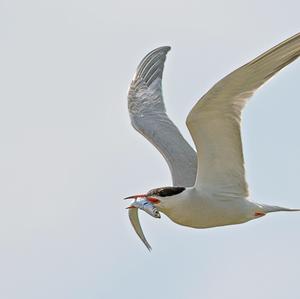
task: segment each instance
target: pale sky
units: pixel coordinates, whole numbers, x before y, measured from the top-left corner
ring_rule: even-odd
[[[186,115],[203,93],[226,74],[299,31],[300,2],[296,0],[208,1],[118,1],[72,0],[33,1],[0,0],[0,202],[0,299],[81,299],[118,298],[227,299],[298,298],[300,270],[300,214],[277,213],[242,225],[202,230],[187,228],[172,223],[168,218],[156,219],[141,213],[142,227],[154,251],[149,253],[132,229],[125,208],[127,204],[122,199],[126,196],[145,192],[152,188],[172,184],[166,163],[156,149],[131,127],[127,110],[127,89],[136,67],[145,54],[158,46],[168,45],[172,48],[167,57],[163,83],[165,103],[171,117],[189,141],[190,137],[185,125]],[[300,109],[299,92],[300,64],[297,60],[259,90],[247,106],[243,118],[243,140],[248,182],[253,200],[290,207],[300,207],[299,186],[300,160],[299,113]]]

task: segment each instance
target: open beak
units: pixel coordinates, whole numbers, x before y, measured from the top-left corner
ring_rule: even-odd
[[[160,203],[160,200],[157,199],[153,197],[150,197],[145,194],[142,194],[138,195],[131,196],[124,198],[124,200],[129,199],[133,199],[144,198],[148,201],[152,203],[156,203],[156,204]]]
[[[123,199],[125,200],[130,199],[145,198],[148,196],[145,194],[139,194],[141,195],[137,195],[129,196]]]

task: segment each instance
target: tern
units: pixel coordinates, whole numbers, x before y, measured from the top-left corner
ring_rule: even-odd
[[[195,105],[187,116],[186,123],[196,148],[197,154],[167,115],[162,94],[162,76],[167,53],[171,48],[167,46],[156,48],[143,58],[138,67],[129,88],[128,97],[128,109],[133,127],[151,142],[158,149],[165,159],[169,167],[172,177],[173,186],[156,188],[142,194],[126,197],[135,201],[128,208],[130,220],[137,234],[150,251],[151,247],[144,235],[137,215],[140,206],[153,217],[160,218],[159,212],[164,214],[177,224],[199,229],[244,223],[262,217],[271,212],[286,211],[300,211],[300,209],[294,209],[258,203],[249,199],[248,185],[246,181],[241,136],[241,113],[246,103],[256,90],[283,68],[298,58],[300,54],[300,34],[299,32],[226,76],[214,85]]]

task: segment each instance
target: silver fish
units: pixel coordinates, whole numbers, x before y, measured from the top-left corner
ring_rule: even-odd
[[[144,211],[150,215],[155,218],[159,218],[161,217],[159,212],[157,208],[150,202],[146,199],[144,198],[140,198],[142,199],[138,199],[134,200],[128,208],[138,208]]]

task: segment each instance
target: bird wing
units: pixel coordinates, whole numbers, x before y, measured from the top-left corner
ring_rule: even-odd
[[[128,209],[128,213],[130,221],[135,231],[139,237],[145,245],[150,252],[152,249],[145,237],[139,221],[138,214],[138,208],[134,208],[132,207]]]
[[[162,76],[167,52],[170,50],[170,47],[159,47],[145,56],[138,66],[130,86],[128,94],[128,107],[131,120],[132,126],[152,143],[161,153],[167,162],[170,169],[174,186],[193,186],[196,178],[197,168],[197,157],[195,152],[183,137],[178,129],[169,118],[166,112],[162,94]]]
[[[162,94],[162,76],[167,52],[172,48],[169,47],[159,47],[146,55],[138,66],[130,86],[128,94],[128,108],[132,126],[157,148],[166,160],[172,176],[173,185],[186,187],[194,185],[197,171],[197,157],[195,152],[183,137],[178,129],[169,118],[166,112]],[[148,249],[151,250],[151,246],[147,241],[144,235],[139,221],[137,208],[129,208],[129,217],[132,225],[135,231]]]
[[[277,45],[248,63],[229,74],[217,83],[198,101],[189,114],[186,121],[187,125],[197,149],[198,163],[197,175],[195,187],[226,195],[247,197],[248,193],[247,183],[245,179],[244,163],[240,130],[241,112],[247,101],[257,89],[281,69],[296,59],[300,54],[300,33],[299,33]]]

